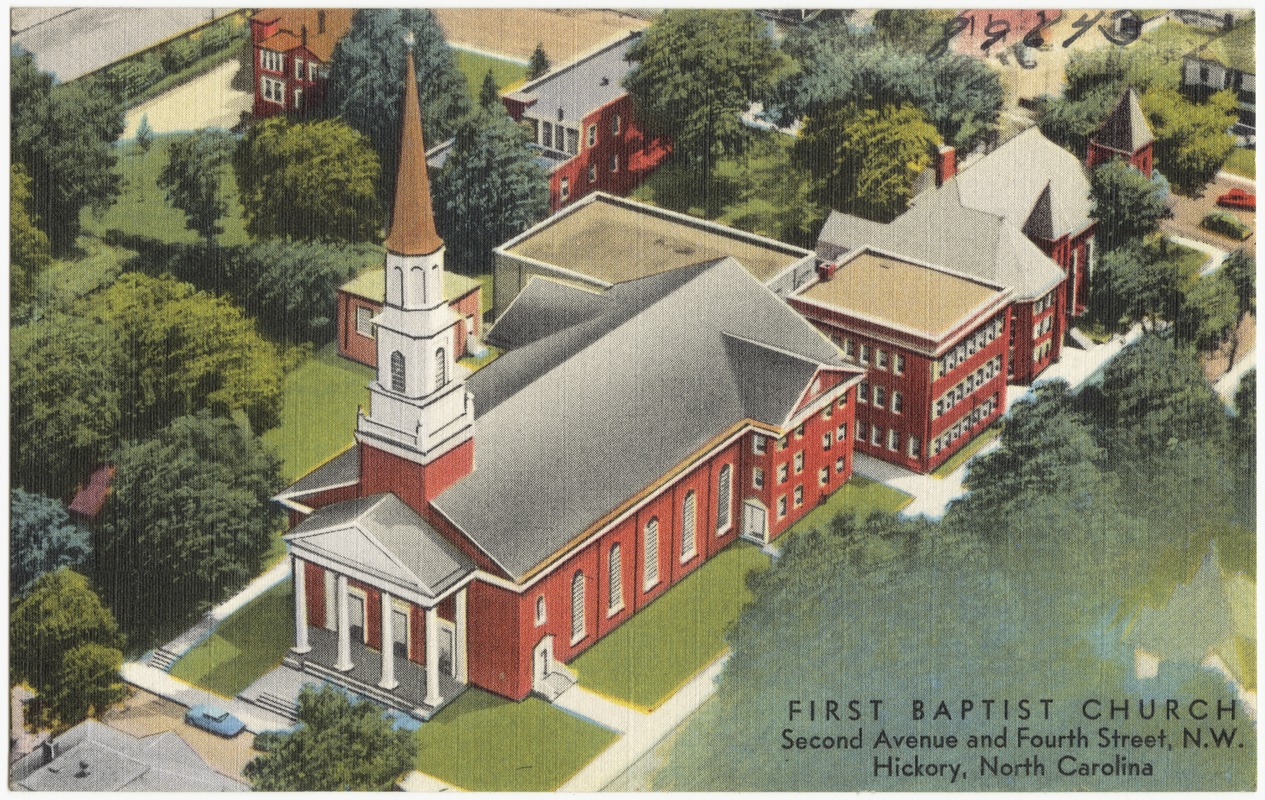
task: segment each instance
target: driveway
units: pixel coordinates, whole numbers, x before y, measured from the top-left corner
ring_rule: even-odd
[[[242,769],[257,753],[251,748],[255,736],[245,731],[230,740],[192,727],[184,722],[185,707],[144,690],[135,689],[133,694],[122,706],[114,708],[105,714],[103,721],[113,728],[138,737],[172,731],[187,743],[210,765],[219,772],[237,780],[242,780]]]
[[[233,87],[243,65],[235,58],[204,75],[190,80],[128,111],[122,140],[134,138],[142,117],[147,116],[151,128],[158,134],[195,130],[209,127],[229,129],[239,123],[242,113],[250,111],[253,99],[252,93]]]

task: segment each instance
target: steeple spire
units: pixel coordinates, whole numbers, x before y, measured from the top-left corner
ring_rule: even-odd
[[[387,250],[402,255],[430,255],[444,246],[435,228],[423,135],[411,36],[407,41],[408,47],[407,62],[402,111],[400,149],[392,223],[385,245]]]

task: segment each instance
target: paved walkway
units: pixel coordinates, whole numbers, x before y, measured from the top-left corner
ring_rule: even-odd
[[[561,693],[553,702],[555,706],[572,714],[621,734],[625,734],[636,727],[646,715],[631,708],[590,691],[576,684]]]
[[[252,734],[289,728],[292,723],[287,719],[240,700],[225,698],[198,688],[156,668],[136,662],[129,662],[122,665],[121,674],[125,681],[188,708],[200,704],[210,704],[227,710],[240,719]]]
[[[1216,176],[1217,179],[1241,183],[1250,186],[1255,187],[1256,183],[1254,179],[1228,172],[1223,170],[1218,172]]]
[[[629,714],[618,713],[614,719],[608,717],[608,722],[618,722],[628,727],[620,738],[558,789],[564,792],[591,792],[600,790],[608,785],[676,728],[715,692],[715,682],[729,656],[728,652],[715,660],[661,706],[650,714],[644,714],[628,709]],[[599,720],[593,719],[597,724],[610,727]],[[597,706],[587,706],[597,713]]]
[[[1233,404],[1234,398],[1244,374],[1255,367],[1255,352],[1254,348],[1247,353],[1226,373],[1215,381],[1214,387],[1219,396],[1228,404]]]
[[[1215,271],[1229,254],[1225,250],[1204,242],[1180,236],[1170,234],[1169,239],[1177,244],[1200,251],[1209,256],[1209,261],[1200,272],[1201,277],[1207,275]]]

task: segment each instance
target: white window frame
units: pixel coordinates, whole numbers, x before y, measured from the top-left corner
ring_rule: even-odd
[[[261,69],[269,72],[280,73],[284,73],[284,54],[278,51],[260,48],[260,65]]]
[[[826,486],[829,482],[829,475],[830,473],[829,466],[823,466],[819,471],[818,480],[820,486]]]
[[[804,466],[804,453],[802,450],[794,453],[794,473],[797,475],[802,473]]]
[[[582,570],[578,570],[574,573],[571,585],[571,637],[570,642],[573,646],[584,639],[587,635],[586,605],[587,601],[587,580]]]
[[[795,486],[793,494],[794,499],[793,504],[795,508],[799,508],[803,506],[804,502],[804,497],[803,484]]]
[[[596,145],[597,137],[597,124],[590,124],[587,129],[587,135],[586,139],[588,148],[592,148]]]
[[[374,338],[375,334],[375,327],[372,322],[374,314],[372,308],[367,306],[356,306],[355,311],[355,333],[366,338]]]
[[[888,439],[887,446],[889,451],[895,452],[899,450],[899,433],[895,428],[889,429],[887,439]]]
[[[612,126],[611,131],[612,135],[617,135],[620,133],[621,125],[621,118],[619,114],[614,114],[612,121]]]
[[[682,515],[681,548],[680,562],[684,564],[696,557],[698,552],[697,547],[698,518],[697,511],[697,497],[695,491],[689,490],[682,501]]]
[[[901,392],[893,390],[892,394],[891,403],[891,411],[896,414],[900,414],[903,413],[903,398]]]
[[[568,199],[570,195],[569,176],[560,176],[559,191],[560,199],[564,200]]]
[[[590,184],[595,183],[597,179],[597,169],[596,164],[590,164],[587,171],[588,175],[588,180]]]
[[[761,434],[754,434],[752,438],[752,453],[758,455],[764,455],[767,451],[767,438]]]
[[[764,470],[759,467],[754,467],[752,471],[752,487],[756,489],[760,489],[764,488]]]
[[[717,493],[717,536],[724,535],[733,525],[732,501],[733,487],[732,465],[727,463],[721,467],[718,478]]]
[[[789,462],[784,462],[778,466],[778,484],[784,484],[789,478]]]
[[[547,622],[547,602],[544,594],[537,595],[535,610],[535,626],[539,627],[543,625]]]
[[[644,561],[643,572],[643,591],[648,591],[658,585],[660,581],[659,570],[659,521],[657,517],[652,517],[643,528],[642,536]]]
[[[842,456],[837,457],[835,467],[836,473],[842,473],[845,468],[846,458]]]
[[[284,81],[266,76],[260,76],[261,86],[260,94],[265,101],[285,107],[286,93],[286,89]]]
[[[608,617],[622,611],[625,607],[623,595],[622,580],[622,549],[619,543],[614,543],[608,553]]]
[[[783,494],[778,498],[777,505],[777,514],[779,519],[786,518],[788,511],[788,500],[787,495]]]
[[[302,80],[304,76],[304,60],[301,58],[296,56],[294,61],[295,69],[295,74],[294,76],[296,80]]]

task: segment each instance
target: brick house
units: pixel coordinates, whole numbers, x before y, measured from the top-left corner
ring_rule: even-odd
[[[276,8],[259,10],[251,16],[251,38],[253,51],[254,93],[253,113],[256,118],[264,118],[279,113],[303,113],[322,104],[329,78],[328,65],[335,47],[348,30],[354,13],[354,9],[337,9]]]
[[[665,160],[672,150],[668,138],[647,136],[635,118],[631,98],[621,83],[630,66],[626,54],[641,34],[636,32],[524,85],[501,99],[514,121],[528,123],[542,164],[550,174],[550,208],[552,212],[590,193],[598,191],[625,196]]]
[[[395,216],[386,243],[383,310],[376,320],[378,358],[370,405],[357,416],[356,445],[294,483],[277,498],[290,512],[289,546],[295,590],[295,644],[286,664],[426,719],[470,684],[515,700],[534,692],[551,698],[575,680],[563,666],[740,536],[763,542],[773,538],[849,479],[858,367],[733,258],[724,256],[591,290],[540,278],[531,280],[487,335],[505,354],[470,377],[456,364],[448,332],[455,316],[442,296],[444,247],[434,228],[412,58],[408,59]]]

